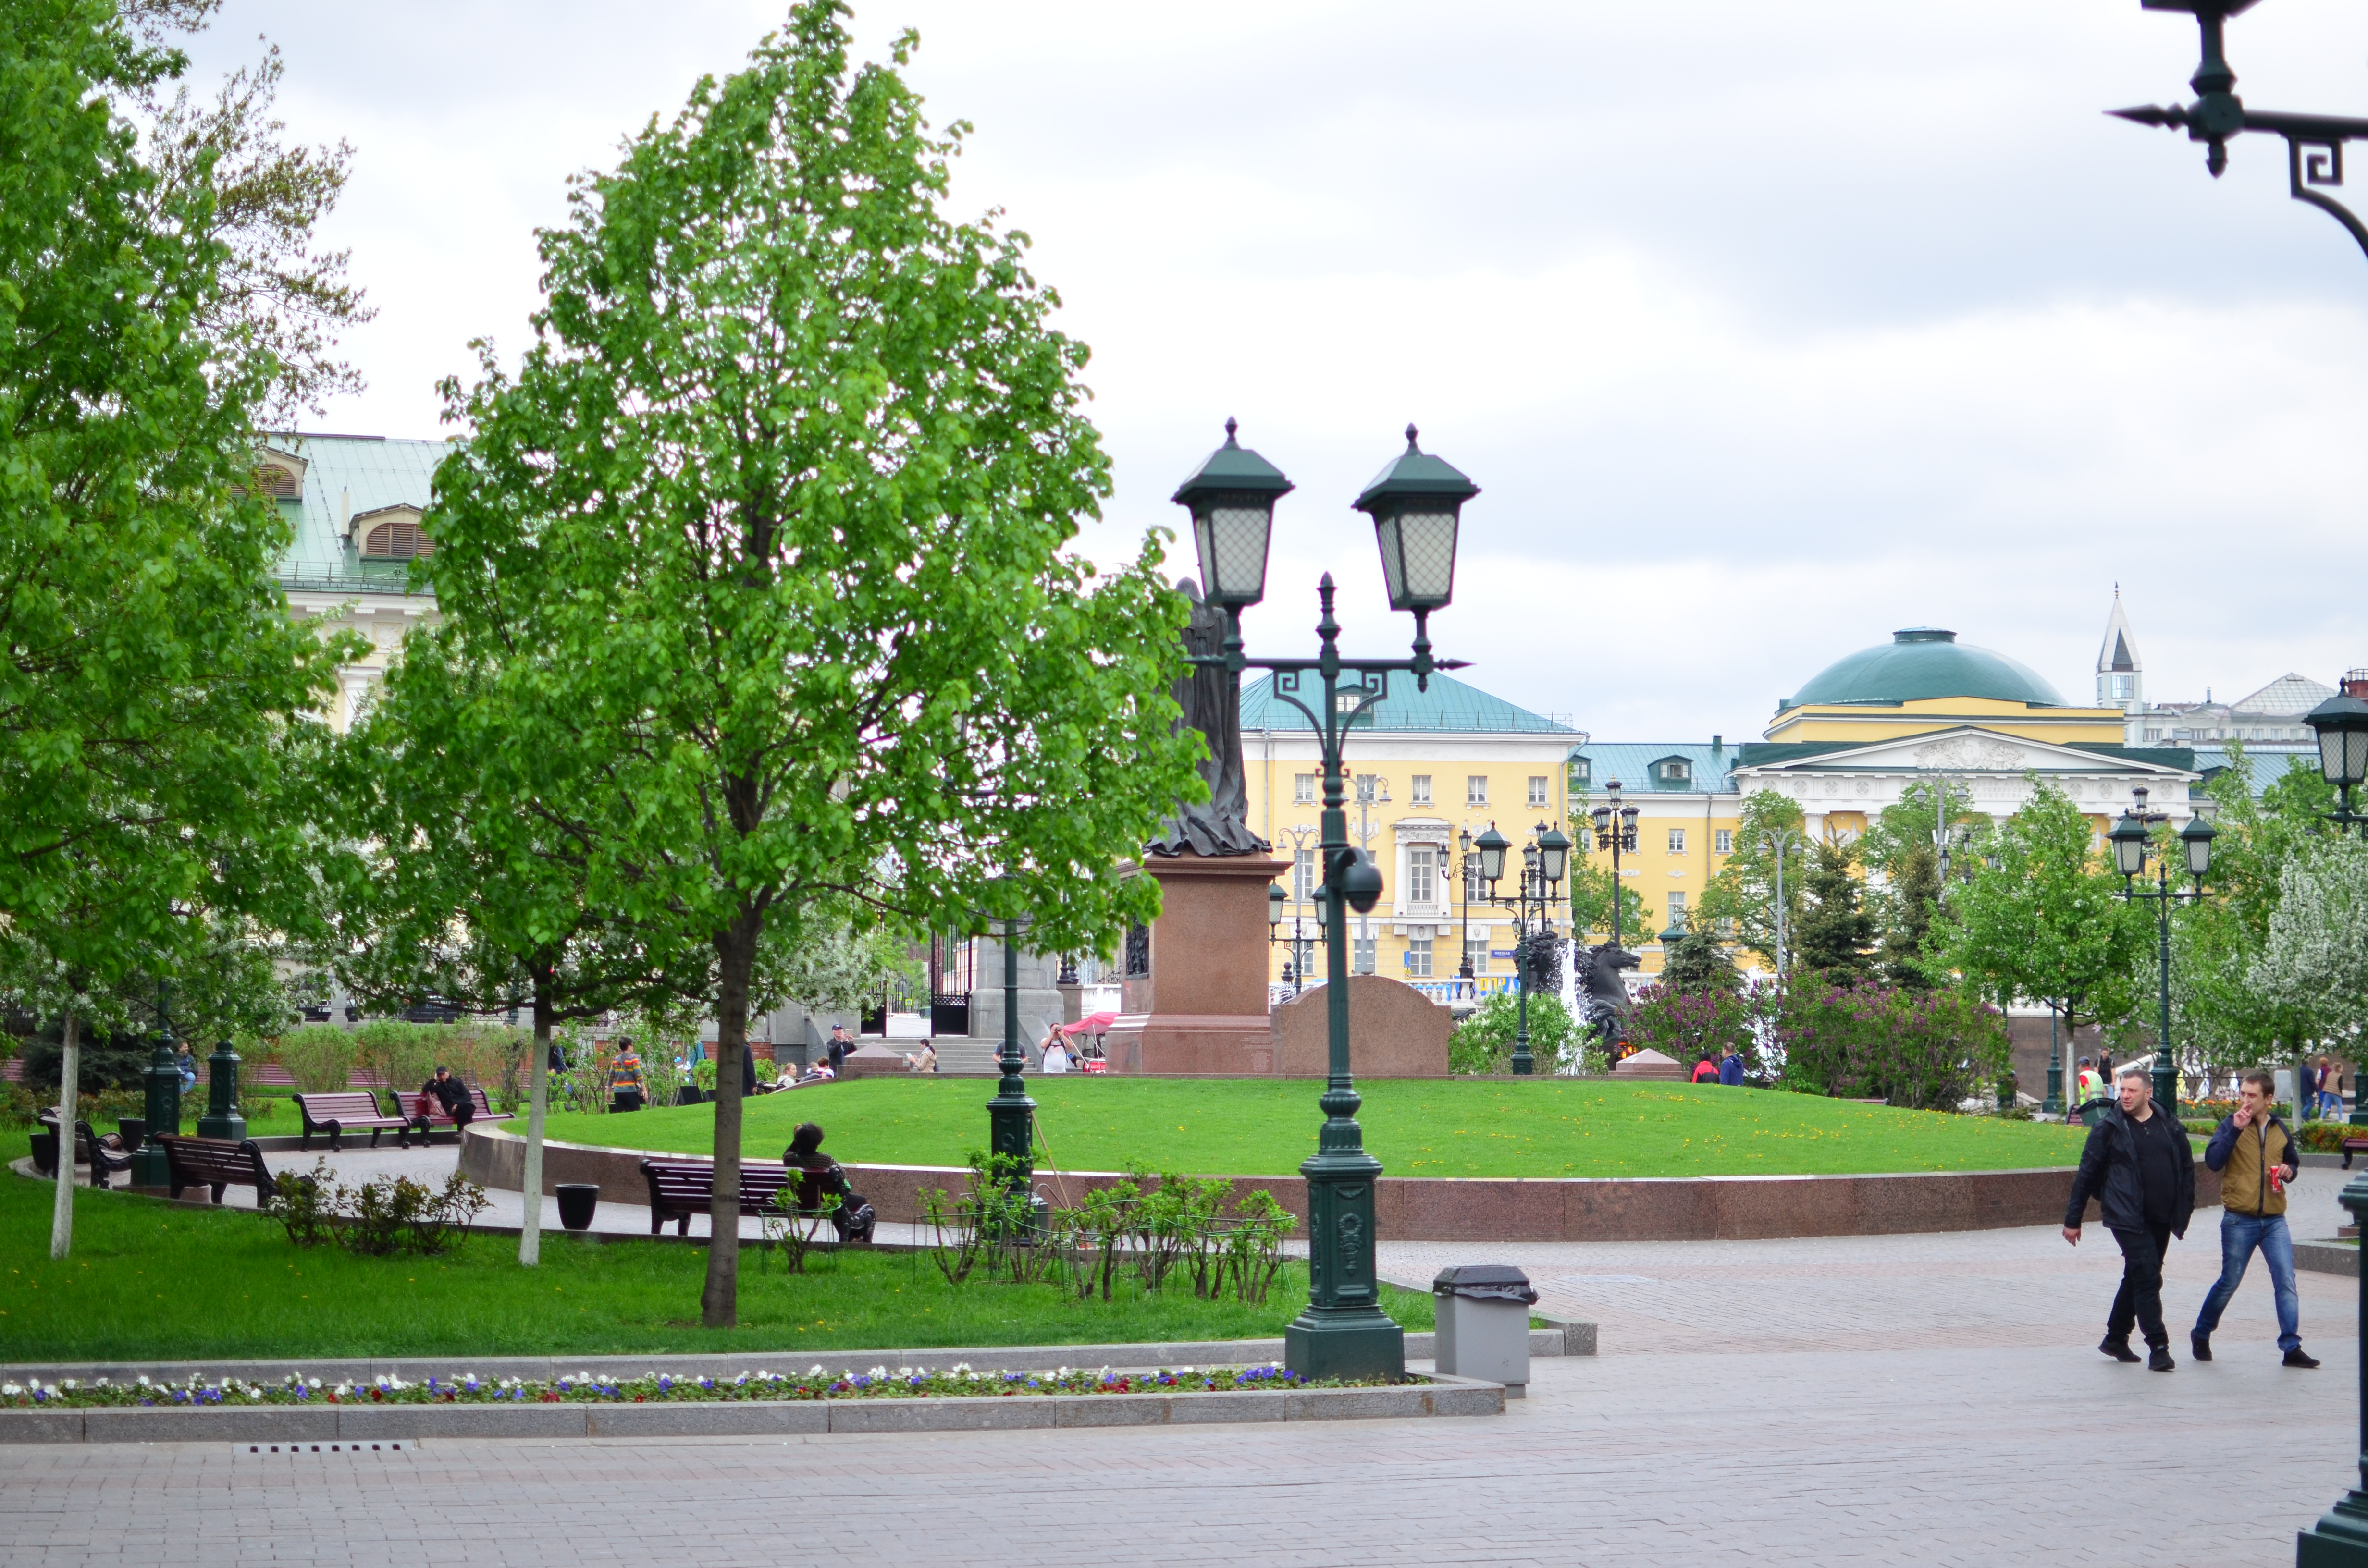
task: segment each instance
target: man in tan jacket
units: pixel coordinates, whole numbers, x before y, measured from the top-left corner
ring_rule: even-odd
[[[2205,1152],[2205,1164],[2222,1175],[2223,1274],[2205,1299],[2190,1339],[2194,1358],[2199,1363],[2213,1360],[2209,1339],[2244,1276],[2254,1250],[2258,1247],[2271,1271],[2285,1367],[2313,1369],[2321,1364],[2301,1349],[2292,1243],[2286,1221],[2286,1186],[2299,1172],[2298,1153],[2287,1129],[2273,1113],[2274,1080],[2269,1073],[2255,1070],[2242,1078],[2239,1108],[2218,1126]]]

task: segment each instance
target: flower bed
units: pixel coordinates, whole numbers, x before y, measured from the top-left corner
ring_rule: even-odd
[[[383,1375],[366,1384],[290,1375],[278,1382],[252,1382],[232,1377],[214,1383],[194,1377],[182,1382],[71,1379],[0,1383],[0,1409],[414,1404],[620,1403],[878,1400],[995,1396],[1030,1397],[1138,1393],[1241,1392],[1388,1386],[1418,1379],[1310,1380],[1276,1363],[1247,1368],[1180,1368],[1137,1371],[1061,1368],[1054,1371],[980,1371],[960,1363],[944,1369],[907,1367],[831,1373],[818,1364],[803,1375],[760,1370],[726,1378],[658,1374],[623,1379],[584,1373],[551,1381],[513,1378],[484,1380],[470,1374],[415,1382]]]

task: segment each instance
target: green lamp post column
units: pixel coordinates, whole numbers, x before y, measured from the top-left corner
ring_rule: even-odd
[[[2308,1528],[2297,1533],[2296,1568],[2368,1568],[2368,1274],[2361,1278],[2357,1314],[2357,1336],[2361,1351],[2360,1365],[2361,1424],[2358,1462],[2362,1481]],[[2368,1172],[2354,1176],[2338,1196],[2357,1226],[2368,1216]]]
[[[1226,421],[1227,441],[1182,483],[1172,499],[1190,509],[1205,602],[1227,616],[1224,654],[1191,656],[1196,665],[1220,665],[1235,676],[1250,667],[1274,672],[1273,694],[1305,715],[1319,744],[1325,792],[1320,831],[1323,879],[1317,911],[1326,946],[1328,1068],[1316,1153],[1300,1168],[1307,1182],[1311,1300],[1285,1331],[1287,1367],[1307,1377],[1357,1378],[1403,1375],[1404,1331],[1381,1310],[1375,1262],[1375,1183],[1383,1167],[1362,1146],[1349,1047],[1347,911],[1369,912],[1382,892],[1382,872],[1348,841],[1343,755],[1347,732],[1361,714],[1387,699],[1392,674],[1409,674],[1425,688],[1429,674],[1463,664],[1432,657],[1427,616],[1451,603],[1461,506],[1479,492],[1465,475],[1418,448],[1415,427],[1406,428],[1407,446],[1352,503],[1373,520],[1390,607],[1416,616],[1412,658],[1390,661],[1341,658],[1332,575],[1320,579],[1319,657],[1249,660],[1243,652],[1239,612],[1262,599],[1274,502],[1293,487],[1280,471],[1237,443],[1235,422]]]
[[[990,1148],[993,1154],[1008,1156],[1018,1162],[1010,1179],[1010,1191],[1027,1194],[1032,1186],[1032,1117],[1037,1104],[1027,1094],[1023,1074],[1026,1062],[1020,1034],[1018,1011],[1019,965],[1016,920],[1003,921],[1005,1016],[1005,1037],[996,1061],[1001,1072],[996,1096],[986,1104],[990,1113]]]
[[[223,1039],[208,1059],[208,1110],[197,1122],[197,1135],[203,1138],[243,1141],[248,1136],[238,1096],[241,1059],[229,1040]]]
[[[2170,888],[2169,856],[2152,841],[2150,828],[2169,821],[2166,813],[2146,811],[2147,790],[2141,786],[2133,790],[2134,803],[2107,835],[2118,869],[2125,880],[2124,900],[2149,899],[2157,903],[2158,929],[2158,1010],[2157,1043],[2151,1088],[2156,1100],[2176,1119],[2178,1106],[2178,1076],[2172,1034],[2169,982],[2170,970],[2169,912],[2173,903],[2200,901],[2215,831],[2200,814],[2192,816],[2178,834],[2192,887],[2183,892]],[[2157,873],[2157,889],[2151,892],[2139,891],[2135,883],[2151,862]]]
[[[177,1134],[180,1123],[180,1074],[176,1061],[176,1044],[168,1022],[169,988],[160,983],[158,1001],[158,1031],[150,1066],[144,1074],[146,1134],[128,1170],[130,1187],[161,1188],[170,1186],[169,1167],[164,1148],[154,1141],[158,1134]]]

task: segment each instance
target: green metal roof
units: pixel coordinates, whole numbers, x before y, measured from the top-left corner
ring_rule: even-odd
[[[1723,744],[1677,743],[1589,743],[1570,752],[1574,787],[1593,794],[1616,778],[1629,796],[1657,792],[1733,793],[1737,790],[1731,772],[1744,748]],[[1682,777],[1670,779],[1666,764],[1675,761],[1683,765]]]
[[[1896,632],[1892,643],[1862,650],[1829,665],[1778,704],[1778,711],[1810,704],[1889,705],[1932,699],[1970,698],[2050,707],[2066,706],[2062,696],[2039,675],[2016,661],[1991,651],[1956,642],[1954,631],[1928,628],[1910,628]]]
[[[1431,733],[1577,734],[1572,726],[1529,711],[1440,672],[1430,675],[1428,691],[1419,691],[1412,675],[1392,674],[1389,697],[1360,714],[1351,726],[1357,731]],[[1273,695],[1271,674],[1245,684],[1241,700],[1242,730],[1310,730],[1309,720],[1296,708]],[[1310,677],[1304,699],[1320,708],[1320,687]]]
[[[344,593],[404,594],[406,590],[406,562],[362,562],[343,538],[342,526],[347,517],[395,505],[429,506],[433,472],[453,443],[349,436],[282,434],[265,437],[265,448],[305,460],[306,466],[302,500],[279,503],[293,526],[293,540],[276,572],[283,586]]]
[[[1824,756],[1835,756],[1838,766],[1847,767],[1840,755],[1896,744],[1902,736],[1878,740],[1789,743],[1748,743],[1734,749],[1733,766],[1756,766],[1795,762]],[[2106,762],[2130,761],[2188,771],[2196,769],[2200,754],[2189,747],[2133,747],[2119,744],[2078,743],[2051,739],[2033,743],[2095,756]],[[1959,774],[1969,770],[1953,767],[1941,771]]]
[[[2256,798],[2295,766],[2316,773],[2319,765],[2316,746],[2298,746],[2271,750],[2247,744],[2242,750],[2248,775],[2248,789]],[[2233,759],[2224,747],[2200,746],[2193,749],[2194,765],[2207,778],[2232,767]]]

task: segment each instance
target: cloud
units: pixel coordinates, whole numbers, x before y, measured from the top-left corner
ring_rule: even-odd
[[[939,117],[973,121],[955,205],[1005,208],[1083,340],[1120,490],[1083,548],[1100,560],[1178,517],[1165,498],[1236,415],[1249,442],[1301,482],[1280,513],[1269,602],[1250,617],[1254,641],[1277,653],[1308,646],[1315,574],[1334,570],[1353,647],[1402,649],[1410,627],[1383,609],[1369,528],[1345,505],[1417,422],[1426,443],[1476,478],[1456,603],[1433,630],[1483,687],[1614,739],[1756,735],[1773,702],[1834,657],[1923,621],[2025,661],[2078,700],[2118,580],[2159,697],[2247,689],[2292,667],[2325,679],[2368,658],[2351,591],[2363,563],[2368,269],[2339,227],[2285,198],[2281,146],[2252,137],[2215,183],[2189,142],[2104,118],[2105,106],[2183,97],[2195,31],[2177,16],[2034,0],[1955,12],[1855,0],[1804,10],[1723,0],[1651,6],[1212,3],[1190,8],[933,1],[862,7],[858,28],[872,54],[908,19],[925,35],[913,74]],[[700,72],[730,70],[780,12],[756,5],[329,7],[233,0],[199,52],[209,71],[245,56],[258,29],[284,44],[296,132],[357,142],[357,181],[332,228],[383,314],[351,345],[373,381],[327,427],[434,434],[437,376],[468,369],[467,339],[486,333],[515,354],[536,298],[532,227],[563,219],[564,182],[654,113],[671,113]],[[2351,97],[2368,16],[2336,0],[2287,0],[2231,24],[2229,47],[2250,104],[2334,110]]]

